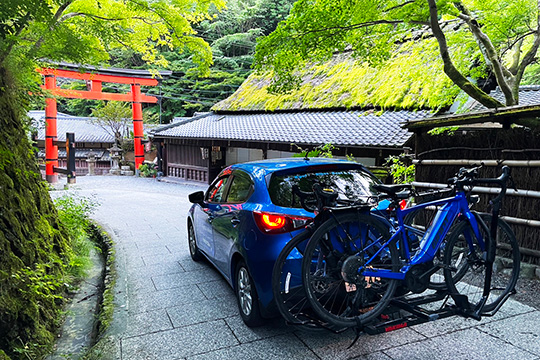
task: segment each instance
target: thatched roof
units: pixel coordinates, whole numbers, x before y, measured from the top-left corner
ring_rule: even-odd
[[[443,65],[437,54],[425,47],[433,46],[434,39],[427,39],[419,43],[406,43],[401,46],[400,52],[379,67],[373,67],[366,63],[359,63],[349,54],[339,54],[327,63],[312,65],[301,72],[302,83],[299,89],[287,94],[271,94],[267,91],[272,77],[270,73],[264,75],[252,74],[233,95],[215,105],[211,110],[218,111],[266,111],[283,110],[376,108],[402,110],[427,109],[438,109],[450,107],[460,90],[447,78],[442,69]]]

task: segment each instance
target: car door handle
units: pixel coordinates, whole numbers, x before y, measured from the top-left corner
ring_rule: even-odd
[[[240,224],[241,220],[235,217],[234,216],[231,220],[231,224],[232,222],[233,226],[238,226],[236,225]]]

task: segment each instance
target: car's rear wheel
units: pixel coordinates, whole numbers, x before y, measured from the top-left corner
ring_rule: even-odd
[[[189,221],[188,226],[188,242],[190,254],[192,259],[197,262],[203,260],[203,256],[197,246],[195,233],[193,225]]]
[[[242,260],[236,265],[235,280],[235,292],[237,299],[239,311],[242,318],[245,324],[250,327],[256,327],[264,324],[264,320],[261,315],[258,296],[255,285],[246,265]]]

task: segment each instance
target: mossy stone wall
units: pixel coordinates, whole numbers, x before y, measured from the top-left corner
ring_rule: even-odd
[[[62,308],[63,276],[63,264],[70,250],[67,238],[58,221],[57,213],[40,174],[24,128],[23,118],[27,109],[23,100],[26,96],[20,92],[6,70],[0,67],[0,353],[4,352],[13,359],[24,358],[40,358],[48,349],[54,340],[54,332]]]

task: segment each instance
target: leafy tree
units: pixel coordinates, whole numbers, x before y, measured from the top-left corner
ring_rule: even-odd
[[[540,44],[539,12],[540,2],[532,0],[389,0],[385,1],[367,0],[299,0],[294,6],[289,17],[272,33],[258,42],[256,56],[257,70],[274,70],[274,91],[286,91],[298,86],[299,79],[294,71],[308,62],[326,61],[336,52],[351,51],[361,60],[376,66],[382,64],[396,52],[404,42],[425,40],[428,36],[437,39],[439,56],[444,65],[444,73],[463,91],[487,107],[491,108],[505,106],[485,93],[474,81],[480,78],[493,77],[505,96],[505,105],[518,105],[518,89],[527,67],[533,63]]]
[[[162,67],[167,61],[158,51],[159,46],[174,48],[190,53],[200,72],[207,72],[212,61],[210,47],[204,40],[196,36],[193,26],[206,18],[210,7],[222,9],[223,0],[3,0],[0,9],[0,250],[0,359],[8,356],[19,359],[40,358],[48,351],[55,338],[54,331],[63,300],[65,270],[70,261],[71,245],[68,233],[61,223],[38,169],[26,133],[24,118],[29,106],[29,92],[38,93],[41,79],[35,72],[36,66],[43,66],[39,59],[95,64],[108,60],[110,50],[128,46],[147,63]]]
[[[162,122],[167,122],[176,116],[191,116],[195,112],[208,111],[215,103],[228,97],[237,90],[251,72],[251,67],[257,39],[272,32],[280,21],[286,18],[295,0],[228,0],[225,9],[219,12],[215,9],[211,11],[211,18],[193,26],[196,33],[209,43],[214,63],[209,72],[201,76],[191,54],[174,52],[166,46],[161,46],[156,50],[168,63],[173,73],[171,77],[162,81],[160,86],[149,89],[148,93],[161,98],[161,104],[144,104],[146,111],[160,118]],[[111,56],[109,63],[115,67],[138,69],[147,69],[151,66],[143,60],[141,55],[130,49],[118,48],[110,52]],[[97,103],[90,100],[66,99],[59,102],[59,110],[82,116],[88,116]],[[85,84],[74,84],[73,86],[81,87]],[[113,88],[106,91],[117,91]]]
[[[121,145],[124,139],[129,133],[129,127],[132,122],[132,110],[126,103],[115,101],[109,101],[104,106],[98,107],[92,110],[92,115],[93,117],[92,122],[102,128],[114,137],[117,145]]]

